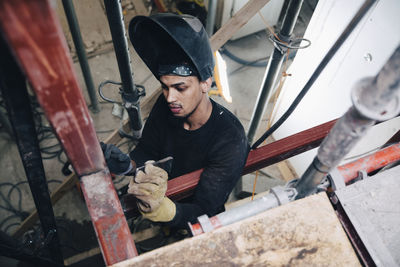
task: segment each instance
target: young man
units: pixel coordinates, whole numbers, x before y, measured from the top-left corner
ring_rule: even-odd
[[[249,149],[244,130],[237,118],[226,109],[209,98],[208,91],[211,87],[214,62],[212,53],[207,35],[200,21],[194,17],[186,15],[180,16],[172,14],[159,14],[149,17],[137,16],[130,22],[129,29],[130,39],[136,51],[162,85],[163,93],[156,102],[146,122],[141,139],[136,147],[129,155],[138,167],[150,160],[159,160],[168,156],[173,156],[172,170],[167,174],[164,170],[147,163],[144,172],[139,171],[129,185],[128,193],[134,194],[139,200],[138,205],[144,217],[154,221],[164,222],[171,226],[186,227],[188,222],[196,222],[197,217],[205,214],[211,216],[224,211],[224,204],[241,175]],[[196,170],[204,168],[193,196],[181,202],[173,202],[165,196],[167,180]],[[124,173],[128,164],[121,168],[113,173]],[[112,173],[111,161],[113,157],[109,157],[108,164]]]

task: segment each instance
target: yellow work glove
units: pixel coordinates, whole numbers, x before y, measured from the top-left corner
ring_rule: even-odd
[[[167,197],[164,197],[161,202],[159,208],[151,212],[143,212],[141,211],[142,216],[154,222],[168,222],[172,220],[175,216],[176,212],[176,204]]]
[[[128,193],[133,194],[138,200],[138,206],[140,210],[145,213],[156,211],[160,206],[165,196],[165,193],[167,189],[167,184],[168,176],[167,172],[160,168],[153,165],[149,162],[146,162],[144,171],[138,171],[136,175],[130,182],[128,190]]]

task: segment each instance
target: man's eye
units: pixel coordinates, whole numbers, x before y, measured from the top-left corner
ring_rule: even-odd
[[[187,88],[185,87],[177,87],[176,89],[179,91],[183,91]]]
[[[164,85],[161,86],[163,90],[168,90],[168,87]]]

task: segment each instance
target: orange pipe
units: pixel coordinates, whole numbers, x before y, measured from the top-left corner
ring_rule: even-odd
[[[396,161],[400,160],[400,143],[392,145],[365,157],[361,158],[357,160],[338,167],[339,172],[340,172],[344,179],[346,184],[355,179],[358,175],[359,171],[365,171],[369,173],[385,166]]]

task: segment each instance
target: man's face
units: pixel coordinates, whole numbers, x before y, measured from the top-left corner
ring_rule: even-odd
[[[174,116],[184,118],[189,116],[194,113],[199,105],[208,89],[206,82],[200,82],[196,76],[190,76],[184,77],[172,75],[165,75],[161,76],[160,80],[162,84],[163,94],[168,104],[170,110]]]

